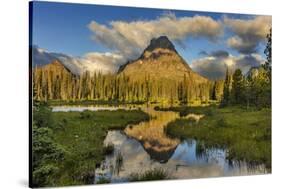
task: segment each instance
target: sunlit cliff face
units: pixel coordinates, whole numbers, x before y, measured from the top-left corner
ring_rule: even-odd
[[[177,146],[181,141],[178,139],[172,139],[167,136],[164,132],[164,128],[169,122],[174,120],[179,117],[178,113],[172,112],[166,112],[156,111],[151,108],[147,108],[149,109],[144,109],[152,116],[152,120],[148,122],[143,122],[139,124],[132,127],[128,126],[125,130],[126,135],[134,138],[140,142],[151,157],[151,158],[161,162],[166,162],[172,155]]]

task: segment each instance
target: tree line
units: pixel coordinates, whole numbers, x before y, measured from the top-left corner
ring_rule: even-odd
[[[233,74],[230,74],[229,70],[227,69],[224,83],[222,104],[223,106],[240,104],[238,105],[261,107],[271,107],[271,86],[272,88],[271,69],[272,60],[271,55],[272,31],[270,28],[270,32],[267,36],[267,43],[266,48],[264,52],[266,56],[266,62],[261,66],[257,68],[251,69],[245,77],[240,69],[236,69]]]
[[[233,74],[227,68],[225,79],[223,80],[209,81],[205,83],[198,83],[183,75],[182,81],[162,80],[152,80],[148,75],[142,80],[132,82],[129,77],[123,74],[119,75],[95,73],[91,75],[88,71],[80,76],[75,75],[65,69],[51,69],[35,68],[33,72],[33,88],[37,91],[34,97],[36,100],[43,101],[53,100],[74,101],[88,100],[113,101],[133,103],[140,102],[166,102],[172,104],[176,103],[187,104],[191,104],[195,102],[207,103],[211,100],[219,101],[223,105],[233,105],[238,104],[250,106],[270,106],[271,102],[271,78],[270,67],[265,65],[261,67],[254,69],[245,77],[240,69],[235,70]]]
[[[152,80],[148,74],[144,76],[143,80],[135,81],[130,80],[130,77],[123,74],[116,75],[112,74],[108,74],[104,75],[100,73],[91,74],[87,72],[79,76],[73,74],[65,69],[46,69],[38,67],[33,70],[33,88],[36,89],[35,99],[40,101],[57,100],[77,101],[84,100],[102,100],[107,101],[132,102],[167,102],[172,104],[178,102],[186,104],[194,102],[194,101],[207,102],[211,99],[220,99],[222,94],[216,82],[197,83],[184,75],[182,81],[162,80]],[[213,91],[215,86],[217,91]]]
[[[267,44],[264,52],[267,58],[265,64],[257,68],[251,70],[245,77],[240,69],[236,69],[233,74],[226,68],[226,75],[224,80],[209,81],[204,83],[199,83],[184,75],[180,81],[164,79],[151,79],[149,75],[144,75],[143,79],[138,81],[134,81],[124,74],[106,74],[96,73],[92,74],[86,72],[79,76],[73,74],[65,68],[61,69],[45,69],[41,67],[36,67],[33,71],[33,89],[37,91],[34,95],[35,99],[41,101],[55,100],[72,101],[90,100],[105,101],[112,101],[133,103],[138,102],[167,102],[171,104],[177,103],[186,104],[191,104],[195,102],[208,103],[211,99],[220,102],[222,106],[239,104],[249,106],[257,106],[266,107],[271,106],[271,28],[270,32],[267,36]]]

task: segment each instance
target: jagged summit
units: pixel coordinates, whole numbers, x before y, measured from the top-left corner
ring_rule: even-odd
[[[174,46],[170,40],[169,40],[167,36],[161,36],[157,38],[153,38],[150,43],[149,46],[143,51],[152,51],[158,48],[166,49],[171,50],[176,52],[176,50]]]
[[[159,36],[161,37],[151,39],[150,44],[145,48],[143,52],[138,59],[131,61],[129,61],[125,64],[119,67],[118,73],[120,73],[127,67],[131,64],[138,60],[142,62],[149,59],[151,60],[155,60],[165,55],[166,56],[170,56],[177,55],[179,56],[173,44],[168,38],[167,36]],[[185,62],[185,66],[188,67],[188,66]]]
[[[207,82],[207,79],[192,71],[186,61],[179,55],[174,46],[172,42],[165,36],[161,36],[157,38],[153,38],[150,43],[139,58],[133,61],[128,62],[119,68],[118,74],[123,74],[130,77],[130,81],[141,81],[145,79],[145,78],[149,76],[151,80],[165,82],[169,81],[174,82],[182,81],[185,75],[188,80],[199,83]]]

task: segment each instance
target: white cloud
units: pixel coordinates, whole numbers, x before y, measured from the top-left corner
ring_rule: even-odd
[[[230,37],[227,41],[228,46],[232,47],[231,48],[235,49],[239,52],[245,54],[250,54],[256,52],[258,44],[265,41],[266,37],[267,33],[268,34],[272,24],[271,21],[271,16],[257,16],[252,19],[232,19],[225,17],[224,19],[224,23],[226,27],[230,29],[234,32],[235,36]]]
[[[100,53],[96,52],[90,53],[85,54],[83,57],[73,57],[63,54],[48,52],[48,51],[35,46],[32,50],[33,52],[33,65],[37,65],[40,66],[48,64],[54,61],[54,60],[58,60],[67,68],[73,73],[77,75],[79,75],[86,71],[94,72],[109,73],[116,73],[118,70],[120,65],[124,64],[125,60],[123,56],[117,53]]]
[[[226,52],[222,51],[208,54],[205,57],[192,61],[191,68],[204,76],[211,78],[219,78],[224,76],[226,65],[232,68],[241,68],[244,73],[251,67],[260,65],[264,61],[261,55],[255,54],[258,44],[264,41],[271,25],[271,16],[258,16],[251,19],[233,19],[225,17],[222,22],[218,21],[206,16],[178,17],[170,13],[153,20],[141,20],[128,22],[124,21],[113,21],[106,25],[93,21],[88,25],[89,29],[93,32],[92,38],[112,50],[112,53],[100,53],[94,52],[86,54],[81,57],[73,57],[62,54],[48,52],[44,50],[37,48],[33,56],[35,63],[41,65],[49,63],[54,59],[58,59],[69,69],[76,74],[80,74],[86,71],[108,73],[116,73],[120,66],[129,60],[137,58],[148,44],[152,38],[158,37],[164,35],[175,42],[179,43],[184,39],[190,37],[203,37],[211,40],[215,40],[223,34],[223,24],[235,34],[226,41],[228,45],[243,54],[237,57],[230,55]]]
[[[79,75],[86,71],[88,71],[91,73],[97,72],[106,73],[116,73],[121,65],[124,64],[125,60],[123,56],[119,54],[111,53],[99,53],[95,52],[93,53],[89,53],[85,55],[82,57],[58,57],[59,60],[69,69],[74,73]]]
[[[195,60],[192,62],[191,67],[193,70],[206,77],[212,79],[219,79],[224,78],[227,66],[230,70],[234,71],[234,70],[238,68],[241,69],[243,74],[246,74],[251,67],[255,67],[259,66],[264,63],[265,60],[258,54],[251,54],[249,55],[243,55],[235,56],[231,55],[227,56],[217,56],[209,55],[205,57]]]
[[[167,36],[171,40],[179,41],[185,38],[190,37],[205,37],[211,40],[215,39],[223,32],[222,29],[221,23],[215,20],[210,17],[205,16],[183,17],[177,18],[174,14],[164,15],[154,20],[132,21],[133,22],[119,21],[114,21],[110,22],[108,26],[100,24],[93,20],[88,26],[93,33],[93,39],[99,42],[109,48],[116,50],[122,54],[126,57],[131,58],[135,58],[140,55],[143,50],[149,43],[152,38],[158,37],[163,35]]]

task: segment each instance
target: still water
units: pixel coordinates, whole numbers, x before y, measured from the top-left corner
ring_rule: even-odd
[[[187,139],[182,141],[176,138],[170,138],[165,133],[165,128],[168,123],[179,117],[178,113],[169,111],[156,111],[151,107],[147,107],[141,106],[142,110],[148,113],[152,118],[148,121],[133,125],[128,125],[125,130],[121,130],[109,131],[104,141],[105,145],[114,144],[114,150],[113,154],[106,156],[100,167],[96,169],[95,183],[101,178],[106,178],[111,180],[111,182],[121,182],[128,181],[131,174],[140,173],[156,168],[160,168],[166,171],[170,178],[176,179],[199,178],[210,177],[248,175],[255,174],[262,174],[266,173],[265,165],[251,166],[244,162],[236,162],[227,160],[227,149],[211,148],[202,150],[202,146],[200,142],[192,139]],[[101,106],[94,106],[90,107],[80,106],[65,106],[63,107],[53,107],[53,111],[78,111],[89,110],[94,111],[103,110],[132,109],[136,107],[124,106],[115,107]],[[203,115],[190,114],[185,118],[194,117],[199,120]],[[116,160],[122,156],[122,164],[116,164]]]

